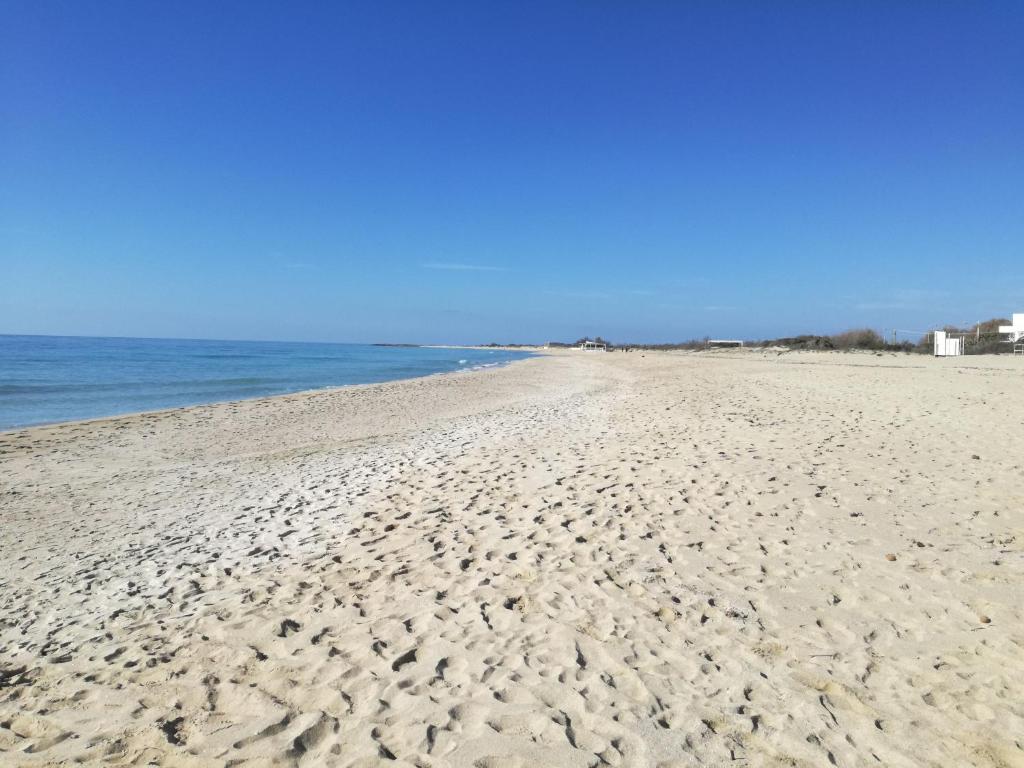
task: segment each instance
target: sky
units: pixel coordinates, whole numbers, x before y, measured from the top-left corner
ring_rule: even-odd
[[[705,337],[750,339],[868,327],[915,332],[1024,310],[1024,2],[431,2],[299,3],[3,2],[0,25],[0,333],[419,343],[570,340],[593,334],[621,342],[663,342]]]

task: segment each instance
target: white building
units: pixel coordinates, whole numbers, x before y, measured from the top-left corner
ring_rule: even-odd
[[[998,330],[1000,334],[1009,334],[1008,342],[1016,344],[1024,339],[1024,313],[1014,313],[1012,316],[1012,324],[1008,326],[1000,326]]]
[[[1024,313],[1014,313],[1012,316],[1012,324],[1008,326],[1000,326],[998,330],[1002,334],[1008,334],[1009,338],[1006,340],[1013,345],[1013,351],[1015,355],[1018,354],[1024,355]]]

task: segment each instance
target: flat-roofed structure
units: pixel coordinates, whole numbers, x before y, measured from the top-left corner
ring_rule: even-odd
[[[1007,339],[1008,342],[1016,344],[1024,339],[1024,313],[1014,313],[1012,316],[1012,324],[1008,326],[999,326],[998,332],[1001,334],[1008,334],[1010,338]]]

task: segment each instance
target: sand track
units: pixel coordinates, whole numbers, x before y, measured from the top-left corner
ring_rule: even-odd
[[[0,434],[0,765],[108,764],[121,765],[718,766],[1024,766],[1024,608],[1024,413],[1005,404],[1024,384],[1024,366],[1008,360],[962,362],[888,356],[717,354],[556,355],[499,370]]]

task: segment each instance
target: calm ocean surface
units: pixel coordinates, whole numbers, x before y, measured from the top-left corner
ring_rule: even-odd
[[[0,336],[0,429],[271,395],[345,385],[372,383],[500,364],[528,357],[530,353],[495,350],[438,349],[341,344],[28,336]]]

